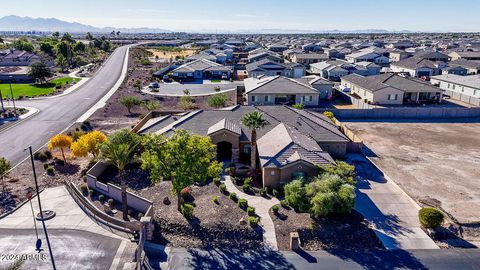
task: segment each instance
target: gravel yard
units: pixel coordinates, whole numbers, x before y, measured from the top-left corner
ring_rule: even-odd
[[[212,183],[204,186],[192,186],[192,190],[191,194],[194,199],[193,204],[195,205],[194,214],[195,218],[192,220],[187,220],[177,209],[177,205],[176,196],[171,193],[171,182],[165,181],[154,186],[138,191],[139,195],[153,201],[154,205],[156,225],[155,238],[156,242],[170,246],[176,247],[197,248],[215,247],[228,248],[256,248],[262,246],[262,233],[258,230],[252,229],[248,224],[239,222],[242,220],[247,221],[247,215],[245,211],[238,207],[236,203],[230,199],[227,195],[220,193],[217,186]],[[163,203],[164,197],[168,197],[171,203],[167,205]],[[218,205],[211,200],[213,196],[218,196]]]
[[[383,248],[372,230],[368,226],[368,222],[364,220],[362,216],[354,210],[350,215],[323,218],[316,220],[312,219],[308,213],[297,213],[291,207],[287,208],[279,207],[279,214],[269,213],[275,225],[276,234],[279,250],[289,250],[290,232],[299,231],[300,241],[303,249],[312,251],[317,250],[345,249],[349,250],[360,249],[381,249]]]

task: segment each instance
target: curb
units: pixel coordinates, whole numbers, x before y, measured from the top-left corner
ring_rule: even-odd
[[[40,112],[40,110],[36,108],[32,107],[27,107],[19,106],[16,108],[24,108],[30,110],[28,111],[34,110],[34,112],[24,118],[20,118],[19,120],[15,121],[15,123],[4,128],[0,128],[0,134],[18,125],[24,121],[34,116]]]

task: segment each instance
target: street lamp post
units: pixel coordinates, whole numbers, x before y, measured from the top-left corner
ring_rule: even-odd
[[[15,102],[15,99],[13,95],[12,85],[12,81],[13,83],[14,81],[12,76],[9,76],[10,80],[10,85],[9,83],[10,87],[11,97],[13,102],[14,112],[16,116],[17,114],[16,106]]]
[[[40,214],[40,216],[42,223],[45,235],[46,241],[48,246],[49,252],[51,258],[53,269],[56,270],[56,267],[51,247],[46,227],[45,223],[41,204],[39,188],[35,170],[34,158],[33,157],[32,149],[31,145],[24,149],[24,151],[29,150],[32,166],[33,173],[35,184],[37,195],[38,202]]]
[[[1,88],[0,89],[0,101],[2,109],[2,112],[5,111],[3,100],[3,98]],[[1,80],[0,82],[1,84]]]

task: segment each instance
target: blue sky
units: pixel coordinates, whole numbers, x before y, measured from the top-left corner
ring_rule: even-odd
[[[82,0],[78,1],[54,0],[17,0],[11,1],[1,0],[0,16],[13,15],[36,17],[52,17],[96,26],[131,27],[151,27],[190,32],[201,31],[254,31],[264,29],[304,30],[317,31],[337,29],[342,30],[377,29],[423,31],[480,31],[480,1],[476,0],[366,0],[297,0],[293,1],[273,0],[202,1],[198,0]]]

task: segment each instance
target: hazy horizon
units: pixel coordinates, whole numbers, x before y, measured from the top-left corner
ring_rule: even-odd
[[[0,17],[11,15],[47,18],[55,18],[71,22],[76,22],[98,27],[135,28],[159,28],[173,31],[194,32],[252,32],[268,29],[292,30],[309,32],[334,30],[349,31],[371,29],[379,29],[391,31],[436,32],[480,32],[480,17],[476,14],[480,7],[480,1],[459,0],[454,2],[446,0],[439,0],[434,3],[412,0],[380,2],[372,0],[346,0],[340,3],[333,3],[305,0],[292,2],[267,0],[261,1],[246,0],[232,4],[217,0],[205,2],[188,0],[177,3],[169,1],[138,0],[134,2],[123,0],[116,1],[110,0],[101,1],[85,0],[78,6],[65,1],[57,0],[36,1],[32,0],[22,0],[22,5],[3,5],[0,11]]]

